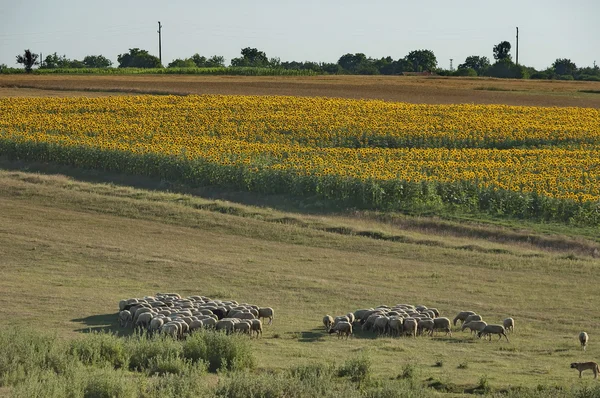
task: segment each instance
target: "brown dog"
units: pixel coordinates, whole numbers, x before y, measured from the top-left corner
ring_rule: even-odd
[[[598,363],[590,361],[591,362],[585,362],[571,363],[570,367],[578,370],[579,371],[579,375],[580,379],[582,376],[582,372],[585,370],[592,370],[594,374],[594,379],[597,379],[600,372],[600,368],[598,364]]]

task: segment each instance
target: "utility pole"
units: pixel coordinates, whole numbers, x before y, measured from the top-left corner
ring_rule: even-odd
[[[159,40],[159,59],[162,66],[162,56],[161,39],[161,32],[162,26],[160,21],[158,21],[158,26],[159,26],[158,30]]]
[[[519,29],[520,28],[516,27],[516,63],[518,66],[519,62]]]
[[[453,71],[453,59],[450,59],[450,71]]]

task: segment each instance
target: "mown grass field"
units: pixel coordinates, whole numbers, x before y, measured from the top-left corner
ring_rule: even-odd
[[[63,176],[4,171],[0,172],[1,244],[0,315],[12,325],[60,333],[68,339],[91,328],[116,331],[116,303],[122,297],[143,295],[166,290],[273,305],[277,312],[274,324],[266,328],[264,338],[253,342],[259,369],[283,369],[291,365],[327,361],[338,363],[365,351],[373,359],[375,376],[385,378],[396,377],[407,363],[415,366],[421,381],[431,378],[459,388],[472,388],[484,374],[493,388],[545,384],[566,386],[592,383],[590,376],[580,381],[568,366],[570,362],[598,359],[600,352],[594,338],[600,330],[600,324],[594,314],[596,307],[598,259],[513,243],[491,243],[484,240],[397,230],[392,224],[369,222],[367,227],[407,234],[417,240],[442,240],[447,248],[428,244],[387,242],[366,237],[342,235],[313,228],[315,217],[161,192],[111,185],[81,182]],[[324,313],[341,314],[357,308],[398,302],[421,303],[439,308],[443,314],[452,318],[458,310],[472,309],[495,323],[508,316],[516,318],[516,332],[510,336],[511,342],[483,342],[457,330],[452,337],[390,339],[359,334],[353,339],[343,342],[325,334],[320,322]],[[334,226],[345,225],[365,230],[365,223],[340,216],[318,216],[319,223]],[[592,339],[586,354],[580,350],[576,336],[580,330],[587,330]],[[282,220],[303,219],[308,226],[301,227]],[[471,250],[478,246],[491,250]]]
[[[165,291],[230,298],[274,307],[276,312],[274,324],[265,328],[264,338],[252,342],[260,374],[303,364],[330,362],[339,366],[346,360],[365,353],[372,360],[374,377],[382,381],[399,376],[407,364],[415,368],[417,381],[425,386],[439,382],[455,394],[474,388],[485,376],[493,390],[519,386],[535,389],[538,385],[597,386],[589,373],[580,381],[568,364],[575,361],[600,361],[599,325],[597,307],[600,235],[595,227],[581,228],[557,224],[537,224],[508,219],[445,219],[332,209],[323,203],[277,195],[263,195],[207,188],[192,190],[163,181],[52,165],[0,160],[0,314],[7,325],[49,332],[69,340],[91,330],[119,331],[116,320],[118,299]],[[452,337],[383,339],[361,333],[346,342],[325,334],[321,321],[324,314],[339,315],[359,308],[404,302],[435,307],[451,319],[459,310],[471,309],[495,324],[509,315],[516,319],[516,330],[509,342],[483,342],[457,330]],[[440,86],[440,103],[456,98],[478,98],[472,102],[494,99],[507,102],[533,98],[543,104],[571,105],[581,102],[596,108],[594,94],[579,93],[575,82],[556,93],[524,93],[476,89],[468,91]],[[589,332],[591,341],[585,354],[580,348],[576,337],[581,330]],[[517,84],[477,81],[477,85],[501,84],[520,89]],[[419,103],[418,89],[411,88],[414,101]],[[162,84],[170,85],[169,77],[160,77]],[[10,389],[0,389],[0,395],[10,395]],[[370,85],[362,94],[377,92]],[[253,90],[266,90],[264,81]]]

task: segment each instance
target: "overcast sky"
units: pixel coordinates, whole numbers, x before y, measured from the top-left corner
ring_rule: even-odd
[[[200,0],[108,0],[96,1],[74,0],[33,1],[29,0],[0,0],[0,63],[16,67],[15,56],[27,48],[44,56],[56,52],[71,59],[81,59],[85,56],[102,54],[116,63],[117,55],[137,46],[158,56],[158,20],[163,24],[162,57],[165,65],[176,58],[185,58],[197,53],[205,56],[220,55],[225,57],[227,65],[232,58],[239,56],[241,47],[254,47],[282,60],[336,62],[342,54],[362,52],[373,58],[388,56],[398,59],[415,49],[430,49],[435,53],[440,67],[449,68],[449,59],[454,58],[454,68],[469,55],[482,55],[492,59],[492,46],[506,39],[514,46],[511,52],[514,60],[516,26],[520,29],[519,63],[541,69],[550,66],[556,58],[569,58],[579,66],[591,66],[595,60],[600,65],[600,0],[511,0],[497,1],[475,0],[432,0],[428,1],[370,0],[317,1],[251,0],[204,1]]]

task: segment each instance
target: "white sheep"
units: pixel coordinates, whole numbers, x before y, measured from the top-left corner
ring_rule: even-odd
[[[323,323],[327,331],[329,331],[333,325],[334,321],[333,317],[330,315],[325,315],[323,318]]]
[[[457,321],[460,320],[462,324],[464,322],[468,316],[473,315],[475,315],[475,312],[471,311],[462,311],[457,314],[453,321],[453,325],[456,326]]]
[[[418,324],[416,319],[414,318],[407,318],[405,319],[404,320],[403,329],[405,334],[408,334],[414,336],[412,337],[416,337],[417,331],[417,326]]]
[[[422,320],[418,320],[417,327],[417,333],[418,335],[422,335],[424,330],[428,330],[427,331],[430,336],[433,335],[434,327],[434,320],[432,319],[420,319]]]
[[[481,321],[483,320],[481,315],[475,314],[471,315],[470,315],[464,320],[463,325],[466,323],[468,323],[474,321]]]
[[[354,323],[355,319],[354,313],[351,312],[346,315],[346,316],[349,320],[349,323]]]
[[[514,326],[515,322],[513,318],[510,317],[503,320],[503,325],[508,333],[508,331],[514,332]]]
[[[390,335],[395,336],[399,336],[402,334],[403,330],[403,318],[398,316],[393,316],[389,318],[388,326],[390,331]]]
[[[126,327],[128,323],[132,320],[131,312],[127,310],[124,310],[119,312],[119,323],[120,327]]]
[[[348,322],[340,322],[331,329],[329,330],[329,334],[336,333],[338,334],[338,339],[342,337],[342,335],[346,335],[346,339],[352,335],[352,326],[353,325]]]
[[[579,335],[579,341],[583,350],[586,351],[587,343],[588,345],[589,338],[588,334],[586,332],[582,331]]]
[[[486,325],[483,329],[478,332],[478,337],[484,337],[489,336],[489,339],[491,343],[491,335],[496,333],[499,337],[499,341],[503,335],[506,339],[508,343],[509,341],[505,329],[503,325],[497,325],[491,324],[493,325]]]
[[[388,326],[389,318],[386,316],[379,316],[375,321],[373,325],[373,330],[375,333],[382,334],[386,334]]]
[[[470,321],[472,322],[465,323],[462,325],[462,329],[460,330],[464,331],[466,328],[470,329],[471,333],[481,331],[488,324],[484,321]]]
[[[439,330],[445,331],[447,336],[448,335],[452,336],[452,333],[450,325],[450,321],[448,318],[444,317],[441,317],[433,319],[434,325],[434,331]]]
[[[262,307],[264,308],[259,308],[258,312],[259,314],[259,318],[263,318],[261,319],[267,318],[269,319],[269,323],[267,324],[271,325],[274,317],[274,312],[273,308],[267,307]]]
[[[262,327],[262,323],[261,320],[257,319],[254,319],[250,321],[252,322],[251,326],[251,334],[254,333],[256,333],[256,337],[262,336],[263,331]]]

